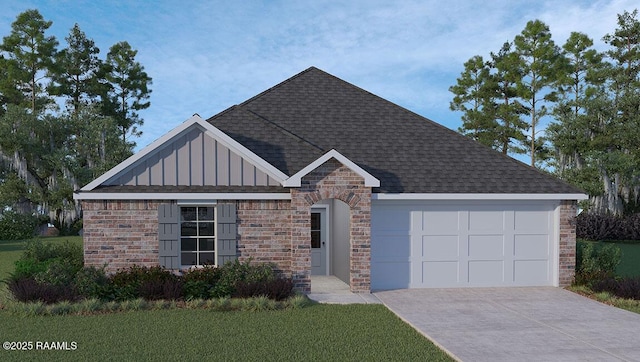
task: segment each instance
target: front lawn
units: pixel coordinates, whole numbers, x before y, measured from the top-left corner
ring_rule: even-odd
[[[79,316],[19,316],[0,309],[0,336],[3,342],[32,342],[32,350],[44,342],[68,342],[59,346],[74,350],[34,350],[28,351],[0,350],[0,361],[99,360],[213,360],[236,361],[336,360],[345,361],[377,360],[412,361],[416,360],[451,361],[449,356],[381,305],[326,305],[316,304],[307,308],[259,312],[217,312],[209,310],[185,309],[141,311]],[[0,241],[0,280],[5,278],[14,270],[14,263],[20,256],[25,246],[26,241]],[[67,241],[81,243],[81,237],[46,238],[58,244]],[[0,285],[0,299],[6,292],[6,285]]]
[[[0,360],[83,360],[187,360],[262,361],[312,360],[359,361],[375,360],[414,361],[418,360],[441,361],[451,360],[447,355],[381,305],[315,305],[302,309],[262,312],[217,312],[185,309],[121,313],[87,316],[19,317],[0,311],[0,333],[3,341],[34,341],[66,342],[70,347],[74,341],[78,349],[67,351],[0,351]]]

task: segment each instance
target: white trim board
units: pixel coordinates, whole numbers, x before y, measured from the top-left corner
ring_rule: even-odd
[[[332,149],[321,156],[298,172],[287,179],[281,184],[285,187],[300,187],[302,178],[332,158],[333,158],[360,176],[363,177],[365,186],[370,187],[380,187],[380,181],[343,155],[334,149]]]
[[[78,193],[74,194],[74,200],[291,200],[291,193],[120,193],[98,192],[86,193]]]
[[[371,195],[373,200],[584,200],[588,199],[588,195],[584,194],[527,194],[473,193],[464,194],[452,193],[400,193],[396,194],[382,193],[375,193]]]
[[[101,185],[125,170],[139,160],[162,146],[167,142],[196,125],[202,128],[204,132],[215,139],[233,152],[246,159],[247,159],[259,169],[280,182],[288,178],[288,176],[248,149],[206,121],[196,114],[167,133],[111,169],[82,188],[81,191],[90,191]]]

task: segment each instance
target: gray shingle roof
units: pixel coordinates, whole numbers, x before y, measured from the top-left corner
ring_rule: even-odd
[[[581,191],[551,176],[482,145],[436,123],[316,68],[312,67],[266,91],[209,119],[208,121],[288,175],[292,175],[331,149],[335,149],[380,180],[382,185],[373,192],[400,193],[582,193]]]

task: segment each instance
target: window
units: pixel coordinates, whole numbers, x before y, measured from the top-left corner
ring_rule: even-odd
[[[215,264],[215,207],[190,206],[188,207],[181,207],[180,212],[181,263],[182,266],[211,265]]]

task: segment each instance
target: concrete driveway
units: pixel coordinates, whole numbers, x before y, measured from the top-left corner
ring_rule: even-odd
[[[640,315],[605,305],[562,289],[550,287],[526,288],[415,289],[377,292],[376,296],[392,311],[438,345],[462,361],[640,361]]]

